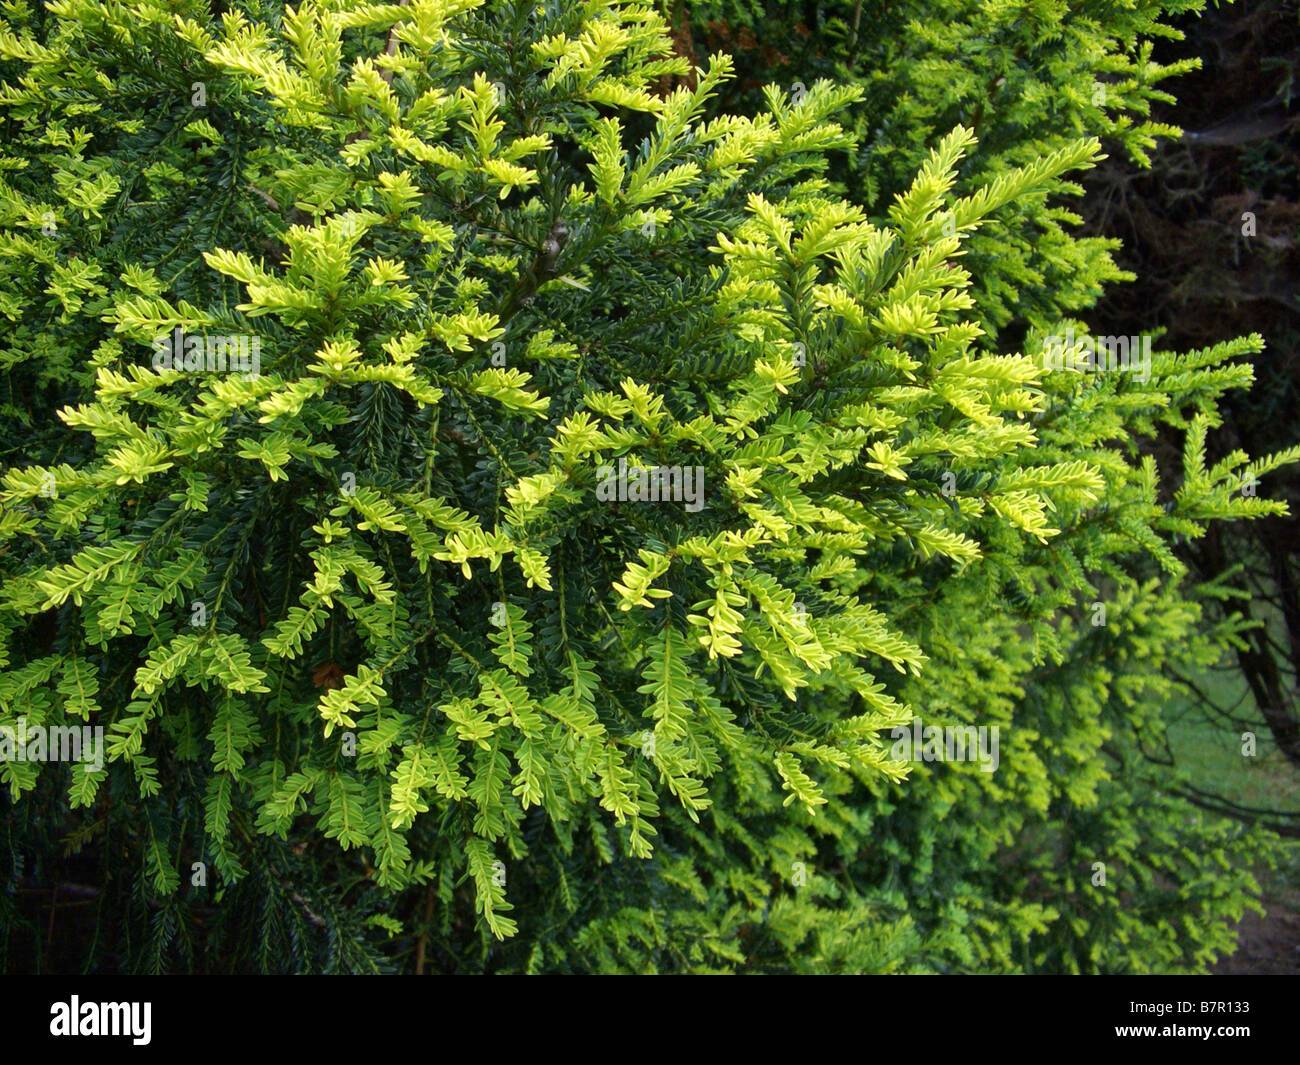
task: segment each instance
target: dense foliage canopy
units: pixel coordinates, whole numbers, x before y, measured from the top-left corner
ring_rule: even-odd
[[[1159,746],[1172,667],[1212,663],[1235,637],[1232,622],[1207,624],[1200,604],[1226,587],[1190,585],[1170,545],[1224,519],[1276,514],[1266,475],[1300,453],[1204,460],[1222,395],[1250,385],[1258,335],[1182,354],[1156,347],[1146,373],[1058,368],[1050,352],[1119,272],[1110,240],[1077,238],[1066,198],[1109,143],[1141,159],[1162,128],[1142,118],[1163,75],[1148,53],[1164,4],[905,4],[844,30],[798,83],[754,88],[725,51],[690,62],[653,6],[638,3],[262,2],[60,0],[0,7],[0,255],[6,267],[0,542],[0,725],[105,729],[101,767],[11,759],[0,765],[0,873],[11,886],[76,878],[96,885],[95,924],[66,965],[114,971],[1197,971],[1226,949],[1272,839],[1201,815],[1140,752]],[[903,750],[912,721],[981,738],[983,759]],[[0,898],[11,963],[30,964],[22,910]],[[1181,466],[1162,469],[1146,442],[1167,427],[1186,434]]]

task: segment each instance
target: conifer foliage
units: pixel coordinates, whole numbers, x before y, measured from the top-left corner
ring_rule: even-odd
[[[232,4],[221,13],[196,0],[6,4],[0,30],[0,250],[11,278],[0,306],[10,325],[0,501],[0,725],[104,727],[104,764],[3,762],[2,872],[11,885],[59,878],[70,850],[97,887],[102,933],[76,965],[142,971],[915,971],[1198,967],[1224,947],[1251,883],[1239,855],[1263,846],[1187,819],[1160,790],[1107,769],[1157,730],[1164,658],[1211,660],[1230,633],[1204,630],[1168,543],[1211,520],[1279,512],[1239,489],[1297,455],[1204,467],[1218,395],[1249,383],[1257,336],[1189,355],[1158,352],[1149,381],[1054,369],[1037,343],[1006,351],[993,340],[1007,305],[964,254],[988,230],[1072,190],[1102,149],[1082,135],[962,171],[980,149],[970,124],[917,133],[927,143],[886,203],[841,181],[869,93],[851,78],[817,80],[796,96],[770,85],[752,114],[728,106],[734,62],[724,53],[692,72],[653,6],[595,1]],[[919,718],[1002,729],[1000,764],[912,768],[890,734]],[[1135,442],[1163,420],[1187,431],[1182,470],[1160,470]],[[1174,883],[1183,911],[1137,933]],[[1126,871],[1109,891],[1087,887],[1095,861]],[[1105,250],[1083,245],[1077,257],[1098,284]],[[23,942],[25,915],[6,903],[10,951]],[[1089,603],[1107,605],[1110,623],[1087,625]],[[1152,787],[1149,807],[1130,807],[1131,789]]]

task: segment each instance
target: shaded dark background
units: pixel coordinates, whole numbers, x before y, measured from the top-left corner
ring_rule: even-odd
[[[1187,36],[1183,42],[1160,41],[1154,55],[1161,62],[1200,55],[1203,69],[1170,83],[1179,103],[1160,106],[1153,117],[1182,126],[1186,136],[1153,152],[1151,171],[1137,172],[1114,156],[1089,176],[1083,213],[1090,231],[1124,240],[1116,259],[1138,279],[1110,289],[1089,317],[1100,334],[1164,328],[1162,347],[1186,351],[1257,331],[1268,346],[1255,360],[1255,386],[1225,397],[1223,426],[1209,436],[1208,464],[1239,447],[1256,456],[1300,443],[1300,11],[1295,3],[1246,0],[1175,21]],[[1259,495],[1288,502],[1291,515],[1250,522],[1211,523],[1205,538],[1183,545],[1179,553],[1195,575],[1208,580],[1242,566],[1239,581],[1253,593],[1250,601],[1231,604],[1230,610],[1268,625],[1246,636],[1248,646],[1219,668],[1246,681],[1240,695],[1228,699],[1208,685],[1197,687],[1196,711],[1207,721],[1248,731],[1264,723],[1294,775],[1300,775],[1300,477],[1293,464],[1261,479]],[[1248,915],[1239,928],[1239,950],[1215,966],[1218,972],[1300,972],[1300,914],[1296,913],[1295,883],[1283,875],[1265,902],[1267,917]],[[1288,836],[1300,836],[1300,814],[1281,796],[1275,805],[1248,805],[1228,799],[1209,780],[1198,788],[1201,806],[1247,821],[1263,821]],[[1180,440],[1163,440],[1161,466],[1176,469]]]

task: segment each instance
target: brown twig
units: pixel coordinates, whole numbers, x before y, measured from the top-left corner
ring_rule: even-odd
[[[395,55],[398,44],[398,40],[396,32],[396,23],[389,32],[385,53],[386,57]],[[391,67],[386,67],[380,70],[380,76],[386,83],[391,84],[393,76],[393,71]],[[400,0],[400,5],[405,6],[409,0]]]
[[[430,884],[426,891],[425,904],[420,935],[417,943],[415,965],[416,975],[424,975],[426,953],[426,947],[432,916],[434,897],[433,888]]]

